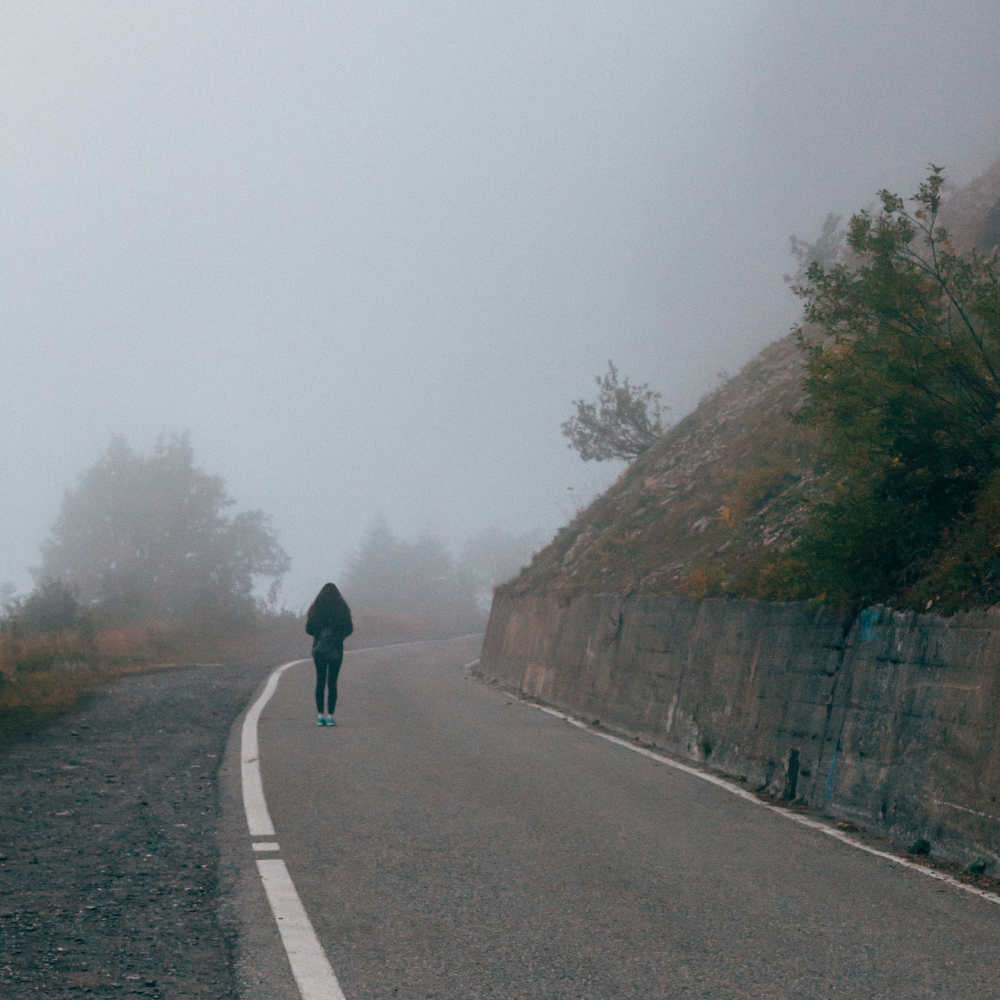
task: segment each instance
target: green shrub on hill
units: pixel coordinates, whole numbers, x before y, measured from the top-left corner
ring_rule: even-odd
[[[945,213],[960,236],[954,245],[940,223],[942,172],[936,167],[910,202],[882,191],[880,210],[853,216],[842,244],[838,218],[829,217],[818,242],[792,244],[800,266],[793,282],[805,305],[804,322],[794,335],[771,344],[635,459],[608,491],[579,513],[501,593],[547,593],[570,599],[577,592],[685,594],[697,599],[721,596],[817,601],[849,612],[870,603],[946,611],[1000,602],[1000,263],[985,236],[983,215],[1000,207],[1000,163],[950,198]]]
[[[956,253],[937,221],[943,175],[935,166],[913,200],[913,212],[899,196],[881,191],[882,210],[875,216],[863,211],[851,219],[847,241],[854,258],[826,269],[813,263],[801,288],[807,320],[821,337],[799,336],[808,356],[803,379],[807,400],[795,419],[820,430],[814,464],[824,485],[812,499],[811,512],[799,543],[776,560],[770,574],[788,595],[816,597],[845,607],[892,600],[910,604],[943,601],[950,606],[979,602],[979,590],[1000,568],[996,552],[1000,536],[1000,294],[997,256]]]

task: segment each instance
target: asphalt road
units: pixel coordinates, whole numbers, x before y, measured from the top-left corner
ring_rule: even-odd
[[[348,1000],[367,998],[726,998],[994,998],[1000,994],[1000,907],[792,824],[707,783],[615,746],[463,676],[462,666],[478,654],[478,641],[466,639],[350,653],[342,673],[337,729],[318,729],[311,702],[312,666],[304,663],[287,671],[260,721],[260,754],[265,790],[283,857]],[[243,928],[237,955],[242,997],[297,997],[260,885],[236,794],[231,741],[223,824],[231,906]]]

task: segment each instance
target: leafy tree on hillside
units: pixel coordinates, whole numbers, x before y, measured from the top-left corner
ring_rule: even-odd
[[[77,486],[66,493],[50,539],[43,544],[39,579],[57,581],[70,587],[82,604],[119,621],[140,621],[194,615],[213,617],[247,614],[257,609],[252,590],[257,576],[281,578],[291,563],[261,510],[226,514],[235,502],[227,494],[223,480],[196,468],[187,435],[162,439],[151,456],[136,455],[123,439],[115,439],[93,467],[81,475]]]
[[[971,602],[1000,584],[1000,270],[995,255],[958,255],[937,223],[943,180],[942,170],[934,166],[908,208],[901,197],[883,190],[878,214],[863,211],[851,218],[847,242],[853,257],[826,267],[814,261],[798,290],[805,300],[805,318],[822,337],[798,333],[808,355],[805,378],[807,401],[798,418],[823,430],[818,466],[826,475],[826,493],[817,500],[800,543],[787,558],[801,595],[811,593],[847,606],[888,599],[902,593],[911,601],[933,601],[946,590],[949,600]]]
[[[578,451],[583,461],[619,459],[632,461],[649,448],[663,433],[662,419],[663,411],[659,402],[661,394],[650,389],[648,384],[632,385],[627,377],[619,383],[618,368],[609,359],[607,375],[595,378],[599,390],[597,402],[574,401],[577,413],[561,425],[563,435],[570,439],[569,447]]]

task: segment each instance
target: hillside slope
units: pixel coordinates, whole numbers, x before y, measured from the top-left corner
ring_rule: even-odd
[[[809,464],[813,430],[796,425],[790,418],[804,400],[800,380],[803,356],[793,335],[788,335],[765,348],[734,377],[702,400],[698,406],[628,468],[605,494],[576,516],[518,576],[500,589],[507,594],[552,593],[568,597],[578,592],[661,593],[703,597],[715,594],[752,595],[760,593],[759,576],[767,571],[770,554],[794,544],[808,515],[803,496],[819,483]],[[1000,244],[1000,160],[981,177],[954,194],[942,210],[941,222],[952,230],[957,246],[992,250]]]
[[[738,543],[748,550],[792,543],[805,516],[797,495],[809,477],[807,433],[787,418],[802,402],[799,374],[802,358],[794,337],[788,336],[764,349],[734,377],[710,395],[622,474],[606,493],[577,515],[505,590],[512,593],[598,591],[680,593],[687,591],[691,568],[725,546]]]

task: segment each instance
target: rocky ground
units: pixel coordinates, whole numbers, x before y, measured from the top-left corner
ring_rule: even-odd
[[[175,668],[126,678],[86,696],[78,709],[0,749],[0,997],[145,995],[155,997],[235,997],[229,941],[217,918],[217,773],[231,724],[265,675],[275,664],[304,652],[269,650],[253,664]]]

